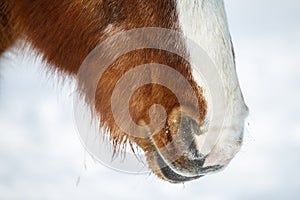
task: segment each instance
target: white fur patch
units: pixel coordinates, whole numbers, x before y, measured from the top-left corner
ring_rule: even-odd
[[[216,165],[227,165],[229,162],[239,150],[241,143],[244,126],[244,121],[248,114],[248,109],[244,102],[244,100],[240,88],[235,68],[235,64],[230,34],[228,29],[226,13],[225,12],[223,0],[177,0],[177,8],[179,16],[179,22],[184,35],[198,44],[201,48],[205,50],[208,55],[214,63],[224,84],[225,92],[225,99],[220,100],[225,101],[227,109],[227,113],[222,132],[217,142],[218,143],[210,144],[210,150],[203,150],[210,154],[209,155],[205,164],[205,166]],[[205,88],[203,77],[198,76],[193,69],[193,75],[198,85],[204,88],[205,93],[208,103],[208,113],[217,112],[216,110],[212,111],[212,105],[210,104],[209,95],[207,94],[208,88]],[[205,142],[205,137],[202,136],[197,139],[198,148],[202,150],[203,145]],[[204,77],[205,80],[213,77]],[[188,50],[191,51],[193,50],[187,46]],[[193,57],[191,57],[191,63],[193,63]]]

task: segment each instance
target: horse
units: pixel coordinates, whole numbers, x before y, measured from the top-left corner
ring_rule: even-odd
[[[249,112],[243,97],[236,72],[235,57],[223,0],[79,0],[0,0],[0,55],[7,51],[19,41],[23,41],[42,57],[51,72],[56,72],[62,77],[72,77],[76,79],[80,93],[99,119],[100,128],[104,128],[114,149],[118,149],[126,143],[139,148],[144,152],[149,167],[158,178],[173,183],[180,183],[197,179],[205,175],[224,169],[239,151],[243,142],[244,122]],[[132,30],[144,30],[142,37],[137,37],[133,44],[141,44],[146,47],[134,49],[116,57],[104,70],[98,66],[128,42],[127,36],[118,42],[110,39],[119,34],[126,33]],[[196,51],[186,38],[190,39],[203,48],[216,70],[210,75],[197,76],[191,62],[197,60],[197,56],[190,56]],[[210,104],[211,100],[217,104],[222,103],[225,111],[222,120],[212,126],[211,111],[218,114],[222,108]],[[151,63],[147,67],[141,68],[122,85],[128,90],[115,91],[123,76],[141,66]],[[203,81],[209,81],[220,78],[220,82],[213,82],[222,86],[221,93],[212,88],[208,89],[215,95],[210,95]],[[131,129],[127,122],[128,113],[133,124],[136,129]],[[208,139],[217,128],[220,132],[216,138]],[[136,88],[130,94],[130,98],[125,101],[123,97],[127,95],[132,88]],[[127,114],[124,110],[124,106],[129,106]],[[140,87],[134,87],[134,83],[142,84]],[[110,44],[105,46],[98,47],[101,43]],[[168,51],[167,45],[176,51]],[[208,143],[209,150],[202,149]],[[160,84],[158,80],[163,80],[166,85]],[[98,52],[90,56],[95,48]],[[100,78],[97,70],[102,70]],[[154,42],[161,47],[155,48]],[[112,102],[113,96],[118,103]],[[170,70],[175,72],[171,77]],[[83,64],[86,70],[81,70]],[[96,82],[91,85],[90,80]],[[118,110],[117,114],[113,111]]]

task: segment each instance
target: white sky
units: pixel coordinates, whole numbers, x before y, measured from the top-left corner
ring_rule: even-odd
[[[227,0],[226,4],[230,27],[234,42],[236,52],[238,73],[245,99],[251,111],[249,130],[246,134],[245,143],[242,150],[232,162],[225,171],[198,180],[184,185],[172,185],[159,180],[153,175],[146,175],[136,176],[123,174],[110,170],[95,162],[85,154],[76,134],[72,110],[71,91],[55,85],[54,81],[39,70],[39,63],[33,64],[32,60],[25,61],[19,56],[1,60],[0,105],[0,199],[146,199],[187,199],[191,200],[238,199],[300,199],[300,175],[298,171],[300,167],[300,125],[300,87],[300,1],[294,0],[283,1],[275,0]],[[80,177],[80,183],[76,187],[77,177]],[[86,162],[87,169],[83,169]]]

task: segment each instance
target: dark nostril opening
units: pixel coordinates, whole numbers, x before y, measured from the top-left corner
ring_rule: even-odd
[[[202,133],[201,129],[195,120],[187,116],[184,116],[181,118],[180,131],[184,133],[199,135],[198,136],[203,134],[203,131]]]
[[[195,142],[195,137],[196,135],[200,135],[202,134],[200,128],[195,120],[187,116],[183,116],[181,119],[179,129],[179,138],[183,144],[185,146],[190,148],[188,149],[192,149],[196,152],[192,152],[196,155],[200,155],[201,153],[197,151],[197,148]]]
[[[196,162],[193,164],[197,164],[197,166],[203,165],[205,161],[206,157],[205,155],[200,152],[195,142],[195,136],[197,135],[201,135],[202,133],[196,121],[188,116],[183,116],[181,119],[180,127],[178,137],[179,140],[178,143],[183,156],[187,159],[192,162]]]

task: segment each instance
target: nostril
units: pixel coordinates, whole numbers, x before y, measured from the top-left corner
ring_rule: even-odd
[[[199,113],[194,113],[196,112],[192,109],[186,107],[182,107],[178,108],[178,107],[172,110],[168,117],[168,122],[169,126],[173,128],[172,132],[176,134],[176,133],[180,132],[184,134],[194,135],[199,136],[204,134],[207,132],[208,122],[207,120],[201,119]]]
[[[193,119],[187,116],[183,116],[181,119],[180,126],[180,131],[198,136],[205,134],[208,130],[208,121],[204,121],[202,125],[203,126],[199,126],[197,122]]]
[[[199,129],[199,133],[201,133],[196,135],[199,136],[205,134],[207,131],[208,133],[209,122],[210,121],[206,119],[203,123]]]
[[[199,125],[194,120],[190,119],[190,123],[191,131],[193,132],[190,132],[198,136],[199,136],[205,133],[205,129],[201,129],[201,127],[199,127]]]

